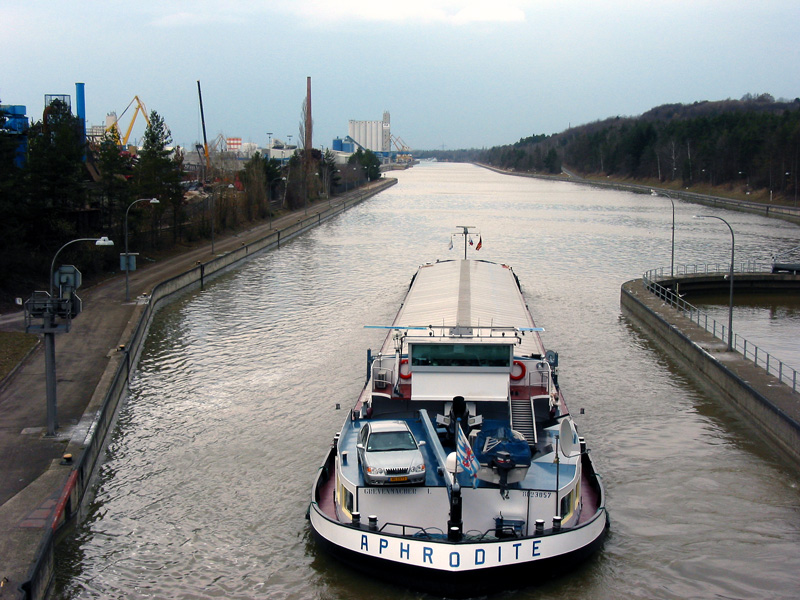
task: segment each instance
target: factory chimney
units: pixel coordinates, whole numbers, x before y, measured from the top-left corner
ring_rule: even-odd
[[[312,139],[312,126],[311,93],[311,79],[310,75],[307,79],[307,88],[306,111],[305,136],[305,142],[304,149],[306,153],[306,156],[310,157],[310,153],[313,146]]]
[[[76,93],[77,117],[79,122],[81,147],[84,148],[84,153],[83,160],[86,161],[86,151],[85,147],[86,137],[86,112],[84,91],[85,83],[76,83]]]

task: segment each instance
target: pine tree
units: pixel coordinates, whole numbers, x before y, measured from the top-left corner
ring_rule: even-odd
[[[180,160],[173,159],[169,146],[172,142],[171,132],[160,115],[155,111],[151,111],[149,124],[144,133],[142,150],[134,170],[135,189],[138,198],[157,198],[161,204],[155,205],[154,218],[156,231],[160,222],[160,218],[167,206],[172,209],[173,227],[173,242],[181,238],[181,231],[183,195],[180,183],[182,177]]]

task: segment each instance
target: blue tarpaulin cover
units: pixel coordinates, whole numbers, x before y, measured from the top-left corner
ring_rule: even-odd
[[[531,452],[527,441],[518,433],[513,431],[507,421],[500,421],[486,420],[476,437],[473,450],[480,463],[489,464],[498,453],[503,451],[508,453],[515,466],[531,466]]]

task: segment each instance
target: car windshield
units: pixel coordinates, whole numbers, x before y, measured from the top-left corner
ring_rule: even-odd
[[[380,432],[374,433],[370,436],[368,441],[367,450],[372,452],[407,450],[413,450],[417,447],[413,437],[409,431],[399,431],[397,432]]]

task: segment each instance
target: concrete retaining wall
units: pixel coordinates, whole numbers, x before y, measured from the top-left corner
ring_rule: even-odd
[[[627,282],[622,286],[620,302],[622,313],[682,367],[700,386],[732,407],[780,454],[791,461],[800,470],[800,396],[763,369],[744,359],[740,354],[727,351],[727,345],[646,290],[641,279]]]

